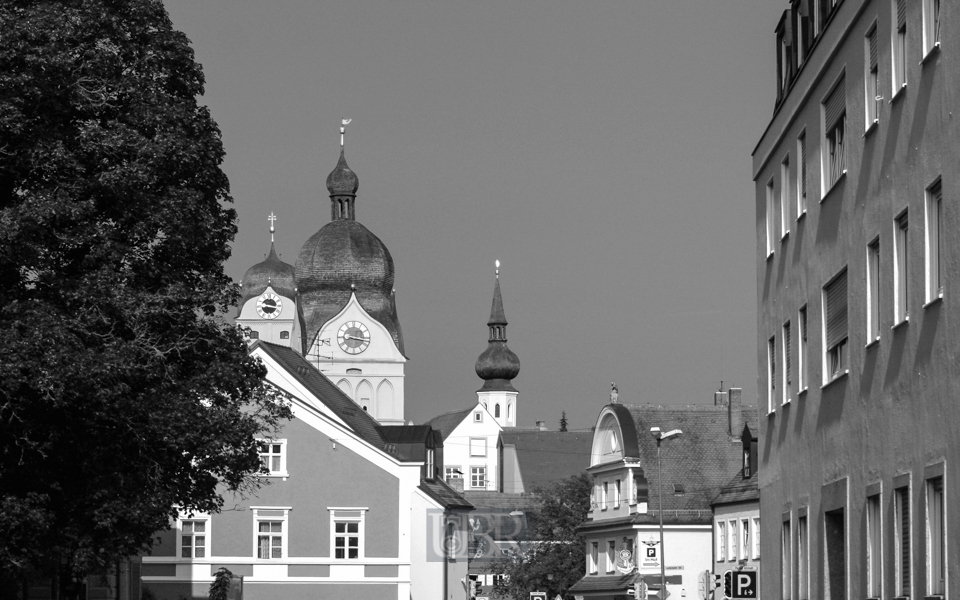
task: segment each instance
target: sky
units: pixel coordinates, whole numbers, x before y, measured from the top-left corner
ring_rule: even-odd
[[[268,214],[276,213],[276,249],[292,265],[303,243],[331,218],[325,180],[338,161],[340,120],[347,117],[346,159],[359,178],[355,217],[386,244],[395,262],[397,306],[408,360],[405,371],[406,418],[416,423],[474,404],[481,383],[473,367],[487,343],[495,260],[499,260],[509,347],[519,356],[517,424],[532,427],[539,419],[555,430],[564,410],[571,430],[591,428],[616,381],[621,403],[711,404],[717,387],[742,387],[744,404],[757,404],[755,206],[750,154],[773,113],[776,69],[775,25],[785,3],[768,0],[403,0],[270,0],[164,0],[174,26],[188,35],[206,77],[205,103],[221,129],[239,229],[226,270],[236,281],[270,249]]]

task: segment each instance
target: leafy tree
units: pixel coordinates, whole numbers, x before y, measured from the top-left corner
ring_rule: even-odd
[[[561,417],[559,423],[560,428],[559,429],[560,432],[567,432],[568,421],[567,420],[565,411],[562,411]]]
[[[592,480],[585,472],[561,481],[546,489],[539,488],[534,491],[537,496],[536,509],[532,521],[533,539],[519,543],[519,557],[515,559],[506,558],[491,563],[488,569],[490,573],[507,575],[493,588],[496,595],[519,600],[527,600],[531,591],[546,591],[549,599],[561,594],[566,598],[573,597],[565,592],[584,576],[585,543],[582,537],[576,532],[576,528],[585,521],[589,511]]]
[[[203,93],[203,76],[185,36],[174,30],[160,0],[6,0],[0,4],[0,580],[9,582],[27,577],[57,578],[63,597],[77,597],[82,575],[150,547],[154,533],[183,511],[216,511],[223,501],[217,491],[249,489],[260,466],[255,436],[273,430],[290,412],[263,387],[264,367],[248,355],[240,333],[221,316],[237,299],[237,288],[222,270],[236,229],[227,179],[220,167],[224,153],[218,127],[195,98]]]

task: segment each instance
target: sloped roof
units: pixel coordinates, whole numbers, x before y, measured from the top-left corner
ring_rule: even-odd
[[[745,502],[759,502],[758,474],[755,468],[748,479],[744,479],[739,471],[725,486],[724,484],[719,493],[712,503],[714,505],[721,505]]]
[[[491,491],[465,491],[462,495],[478,509],[487,509],[531,511],[535,509],[537,504],[536,497],[530,494],[522,493],[503,493]]]
[[[261,348],[314,395],[332,412],[343,421],[360,437],[375,447],[386,452],[386,441],[381,434],[381,428],[375,419],[341,391],[338,387],[293,349],[258,340],[251,347],[251,351],[256,348]]]
[[[418,487],[434,500],[446,508],[456,508],[469,510],[475,507],[461,495],[440,479],[434,480],[424,480]]]
[[[532,491],[538,487],[547,487],[553,483],[581,473],[590,466],[591,450],[594,433],[590,431],[567,432],[532,430],[505,429],[500,433],[503,445],[512,445],[515,449],[524,485],[524,490]]]
[[[428,421],[424,424],[440,432],[441,436],[445,440],[476,406],[476,405],[463,409],[449,412],[439,415]]]
[[[611,593],[624,592],[629,587],[633,585],[637,578],[635,572],[625,575],[593,576],[586,576],[568,589],[568,593],[574,594],[578,594],[594,592],[613,592]]]
[[[658,508],[657,442],[649,432],[651,427],[658,426],[664,432],[679,428],[683,432],[680,437],[662,441],[661,446],[664,521],[670,520],[672,510],[675,518],[698,520],[707,515],[713,500],[730,479],[730,474],[741,467],[742,447],[739,437],[730,437],[728,407],[723,405],[702,405],[668,406],[644,404],[640,405],[624,405],[634,420],[644,473],[648,486],[650,514],[637,516],[642,519],[656,518]],[[756,407],[743,406],[741,420],[754,428],[758,419]],[[682,494],[674,494],[674,484],[679,484],[684,490]]]
[[[427,442],[433,430],[429,425],[395,425],[385,426],[381,425],[379,428],[380,435],[385,441],[395,443],[414,443]]]

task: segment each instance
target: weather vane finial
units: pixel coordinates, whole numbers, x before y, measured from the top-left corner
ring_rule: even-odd
[[[351,119],[342,119],[341,128],[340,126],[341,140],[341,148],[343,149],[344,145],[344,141],[345,127],[348,124],[353,120]]]
[[[270,220],[271,243],[274,243],[274,234],[275,230],[274,223],[277,218],[272,211],[268,218],[269,222]]]
[[[500,261],[498,259],[496,261],[495,259],[496,274],[497,279],[499,276]]]

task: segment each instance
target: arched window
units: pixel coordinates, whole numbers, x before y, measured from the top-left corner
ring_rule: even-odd
[[[507,406],[507,412],[506,416],[508,420],[511,418],[511,411],[512,407],[509,403]]]
[[[496,403],[495,408],[495,418],[499,418],[501,415],[500,405]]]

